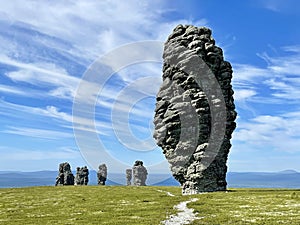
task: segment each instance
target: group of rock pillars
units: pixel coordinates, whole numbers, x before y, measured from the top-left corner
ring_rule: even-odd
[[[155,131],[153,136],[169,163],[171,171],[174,177],[182,185],[182,194],[196,194],[201,192],[218,191],[224,191],[227,187],[226,178],[228,153],[231,147],[230,138],[236,126],[235,120],[237,115],[234,102],[231,81],[233,72],[230,63],[224,60],[222,49],[215,45],[215,41],[211,35],[212,31],[205,27],[199,27],[179,24],[165,42],[163,56],[163,82],[156,97],[156,106],[154,119]],[[62,163],[59,167],[59,175],[56,183],[64,185],[86,185],[88,181],[88,171],[86,167],[78,168],[75,180],[68,163]],[[127,185],[146,185],[147,171],[142,161],[136,161],[132,169],[126,169]],[[107,168],[104,164],[99,166],[98,177],[98,185],[104,185],[107,177]]]
[[[70,185],[87,185],[89,181],[89,171],[87,167],[88,166],[81,167],[77,167],[76,174],[75,178],[72,172],[70,164],[68,162],[64,162],[64,163],[59,164],[59,166],[58,177],[57,175],[55,186]]]
[[[59,165],[58,177],[57,175],[55,186],[72,185],[88,185],[89,177],[89,171],[87,166],[81,167],[77,167],[75,178],[72,172],[70,164],[67,162],[65,162],[60,164]],[[146,167],[144,166],[142,161],[138,160],[134,162],[132,169],[126,169],[126,175],[127,185],[142,186],[146,186],[146,181],[148,173]],[[106,164],[102,164],[98,166],[97,177],[98,185],[105,185],[107,178],[107,168]],[[133,183],[131,181],[133,177]]]

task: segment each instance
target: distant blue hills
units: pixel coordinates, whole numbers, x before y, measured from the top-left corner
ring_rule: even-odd
[[[262,188],[300,188],[300,173],[296,171],[292,170],[283,170],[285,171],[275,172],[268,172],[270,173],[264,172],[229,172],[227,175],[227,179],[228,185],[229,187]]]
[[[8,171],[0,171],[0,188],[15,187],[40,186],[54,186],[58,172],[56,171],[42,171],[30,172]],[[171,175],[167,174],[148,174],[147,184],[151,185],[160,186],[179,186],[179,184]],[[126,185],[126,178],[125,174],[112,173],[108,173],[108,178],[105,185],[115,185],[113,186],[122,185]],[[89,185],[97,185],[97,171],[89,171]],[[73,171],[74,177],[77,171]]]
[[[300,173],[293,170],[285,170],[285,171],[266,173],[268,172],[228,172],[227,177],[228,187],[235,188],[296,188],[296,189],[300,188]],[[0,188],[15,187],[44,186],[53,186],[57,175],[57,171],[43,171],[29,172],[7,171],[0,171]],[[160,186],[179,186],[179,184],[171,175],[165,174],[148,174],[147,185]],[[126,185],[126,180],[125,173],[123,174],[112,173],[108,175],[108,179],[105,185]],[[97,185],[97,178],[96,171],[90,171],[89,180],[89,185]],[[76,174],[74,170],[74,175]]]

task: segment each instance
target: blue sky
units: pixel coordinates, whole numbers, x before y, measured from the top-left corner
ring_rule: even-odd
[[[81,148],[73,129],[73,101],[84,74],[91,64],[100,57],[125,44],[151,40],[164,41],[177,24],[192,24],[196,26],[206,26],[212,29],[217,45],[223,48],[226,61],[231,61],[234,71],[233,87],[235,91],[235,103],[238,111],[237,128],[234,133],[228,164],[230,171],[278,171],[286,169],[294,169],[300,171],[300,43],[300,3],[296,0],[230,0],[223,4],[219,1],[134,1],[99,1],[95,0],[57,1],[32,1],[12,0],[1,3],[0,12],[0,150],[0,170],[19,170],[23,171],[46,170],[56,170],[60,162],[69,161],[72,167],[87,165],[91,168],[110,159],[104,157],[99,159],[84,153],[89,150]],[[109,172],[122,172],[125,167],[131,166],[136,159],[142,160],[154,172],[168,172],[168,166],[160,149],[155,146],[151,137],[153,128],[152,121],[155,104],[154,96],[161,82],[161,63],[155,62],[135,64],[124,68],[111,76],[99,93],[95,106],[95,117],[93,121],[83,117],[76,118],[83,126],[79,129],[88,130],[91,124],[96,127],[96,135],[103,145],[93,147],[105,152],[118,163],[108,165]],[[133,139],[127,139],[129,130],[142,144],[139,148]],[[128,97],[124,94],[127,87],[131,87]],[[150,77],[153,82],[138,79]],[[147,95],[140,95],[142,91],[146,90]]]

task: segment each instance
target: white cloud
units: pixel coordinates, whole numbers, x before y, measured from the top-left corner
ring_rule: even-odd
[[[2,55],[0,58],[0,62],[5,64],[19,68],[19,70],[5,73],[5,75],[15,82],[24,82],[32,84],[41,88],[41,87],[52,88],[48,95],[62,98],[72,98],[76,89],[80,79],[69,75],[65,70],[66,69],[61,68],[54,64],[46,63],[39,63],[35,64],[31,63],[25,63],[19,62],[8,57]],[[46,95],[46,93],[43,94]]]
[[[276,98],[284,99],[289,100],[296,101],[294,102],[299,102],[300,98],[300,90],[299,85],[292,81],[296,80],[292,78],[291,80],[288,78],[282,78],[281,81],[278,81],[274,79],[267,80],[266,79],[265,84],[267,84],[271,90],[273,90],[272,96],[273,96]]]
[[[124,68],[117,73],[123,81],[129,84],[135,81],[135,80],[147,77],[153,77],[153,85],[160,85],[159,84],[156,78],[161,79],[162,73],[162,61],[161,59],[161,63],[156,62],[154,63],[147,62],[141,63],[137,63]],[[152,86],[148,85],[144,85],[143,88],[149,88],[149,90]],[[152,88],[157,89],[157,87],[155,86]],[[151,88],[149,91],[153,92]],[[163,48],[163,46],[160,47]]]
[[[248,64],[233,64],[233,68],[234,72],[233,77],[233,83],[237,85],[247,85],[250,83],[255,83],[267,77],[271,76],[271,75],[270,71],[266,68],[260,68],[256,66]]]
[[[284,54],[280,56],[271,57],[266,53],[258,54],[258,56],[265,60],[268,64],[268,69],[275,75],[282,74],[295,75],[299,75],[300,63],[299,61],[300,57],[300,47],[298,46],[287,46],[282,48]]]
[[[262,7],[275,13],[294,14],[299,12],[298,9],[299,8],[297,4],[300,3],[296,0],[259,0],[255,2],[257,3],[255,4],[261,5]]]
[[[250,98],[251,98],[257,94],[256,91],[248,89],[235,89],[234,98],[235,101],[239,101],[246,100]]]
[[[249,145],[253,148],[257,147],[263,147],[268,146],[269,150],[274,150],[286,152],[299,152],[300,140],[300,121],[299,112],[294,112],[291,114],[284,114],[277,116],[268,115],[264,115],[258,116],[248,121],[243,121],[239,120],[238,126],[238,130],[234,132],[234,140],[242,142]]]
[[[28,114],[34,116],[34,117],[38,116],[52,118],[71,123],[72,121],[72,116],[67,113],[59,111],[59,109],[54,106],[47,106],[46,108],[32,107],[24,105],[16,104],[7,102],[3,100],[0,100],[1,104],[1,110],[0,114],[7,115],[11,115],[13,118],[14,116],[18,117],[18,113],[22,113],[21,114],[20,116]],[[16,113],[11,113],[14,112]]]
[[[24,127],[8,127],[8,129],[1,131],[2,133],[13,134],[24,136],[32,137],[37,138],[54,140],[59,139],[71,138],[74,136],[70,133],[69,133],[58,131],[53,130],[39,129]]]
[[[36,112],[41,114],[47,116],[54,118],[61,119],[67,122],[72,122],[72,116],[64,112],[60,112],[56,107],[52,106],[47,106],[46,109],[35,109]]]
[[[89,101],[88,97],[89,95],[93,96],[97,95],[99,90],[99,86],[97,83],[97,78],[93,81],[89,82],[73,76],[69,75],[65,69],[51,63],[23,63],[12,59],[6,56],[0,55],[0,62],[5,64],[19,68],[19,70],[5,73],[5,77],[6,76],[15,82],[19,82],[28,83],[33,85],[39,88],[43,88],[43,90],[30,90],[31,93],[19,91],[18,92],[16,87],[7,86],[2,88],[3,91],[12,92],[16,94],[21,94],[23,93],[25,97],[33,93],[36,97],[39,96],[46,96],[50,97],[63,98],[67,99],[72,100],[76,93],[77,88],[79,83],[84,86],[85,90],[90,90],[86,92],[80,97],[86,101]],[[48,93],[46,89],[50,89]]]
[[[265,8],[272,11],[276,12],[280,12],[280,5],[278,3],[280,2],[277,0],[265,0],[264,3],[264,8]]]
[[[161,21],[163,13],[169,9],[163,7],[166,3],[155,1],[150,2],[133,0],[128,2],[110,1],[91,1],[87,2],[82,0],[73,1],[69,1],[66,8],[66,2],[55,2],[47,1],[42,3],[35,1],[28,1],[25,7],[22,2],[17,0],[3,3],[0,11],[2,11],[3,20],[10,24],[14,24],[14,31],[25,40],[32,40],[29,45],[30,49],[37,48],[35,52],[38,54],[44,50],[38,48],[39,44],[43,47],[54,49],[61,54],[67,53],[69,58],[73,56],[76,58],[93,60],[102,54],[122,44],[137,41],[153,39],[164,41],[172,29],[179,23],[187,23],[192,22],[187,20],[167,21],[168,20]],[[71,65],[65,65],[66,69],[62,67],[63,62],[58,65],[54,62],[45,62],[42,55],[27,55],[30,63],[21,62],[26,58],[27,47],[22,40],[19,44],[16,37],[14,45],[0,46],[4,49],[6,49],[0,59],[1,63],[19,68],[18,70],[7,72],[6,76],[17,82],[25,82],[34,85],[39,89],[43,87],[47,95],[53,97],[71,99],[74,95],[80,80],[67,72],[66,68]],[[87,98],[98,94],[98,86],[94,83],[82,81],[89,92],[82,93],[81,99],[87,101],[94,100]],[[123,82],[128,83],[137,78],[139,74],[125,73],[120,72]],[[148,66],[147,71],[160,76],[157,66]],[[204,19],[195,22],[196,25],[204,25],[208,22]],[[101,95],[110,96],[111,92],[106,93],[102,92]],[[10,56],[23,55],[23,58],[13,57]],[[150,85],[142,87],[151,89]],[[28,32],[22,32],[23,27]],[[22,51],[19,55],[17,51]]]
[[[85,117],[75,117],[71,114],[61,111],[55,106],[48,106],[44,108],[35,107],[31,107],[24,105],[10,103],[0,99],[0,115],[12,118],[13,122],[15,118],[22,119],[26,117],[27,121],[32,120],[36,122],[40,120],[42,121],[45,120],[50,123],[58,129],[65,128],[72,129],[66,132],[66,136],[73,135],[73,125],[75,125],[77,129],[85,131],[94,132],[98,134],[106,135],[110,134],[111,124],[109,121],[96,120]],[[19,128],[12,130],[7,130],[8,132],[18,134],[26,134],[26,130]],[[34,133],[36,129],[31,129],[33,130],[28,130],[28,134]],[[44,135],[42,131],[40,135]],[[51,120],[56,122],[51,123]],[[29,127],[25,129],[30,129]]]
[[[161,1],[143,1],[133,0],[122,2],[114,0],[112,1],[105,0],[101,1],[94,0],[88,1],[81,0],[64,2],[43,1],[43,2],[28,0],[25,6],[21,0],[4,2],[1,6],[1,11],[3,15],[7,15],[5,19],[9,18],[9,23],[16,23],[21,22],[40,32],[66,41],[72,44],[72,53],[78,56],[83,56],[93,59],[103,53],[119,45],[134,41],[146,40],[153,39],[166,38],[166,34],[170,33],[171,29],[180,22],[187,23],[188,21],[184,20],[160,22],[163,13],[168,10],[165,3]],[[201,20],[196,22],[203,25],[207,21]]]
[[[233,82],[236,94],[235,95],[237,101],[245,99],[252,102],[261,102],[275,104],[294,104],[300,100],[300,91],[299,87],[300,83],[300,46],[287,46],[280,49],[284,50],[275,56],[270,56],[266,53],[259,54],[257,55],[267,63],[266,67],[261,67],[245,64],[233,64],[234,71]]]
[[[69,147],[61,147],[55,150],[48,150],[46,154],[45,155],[45,151],[41,150],[25,149],[17,149],[9,147],[2,146],[0,147],[1,153],[1,159],[0,159],[5,165],[5,161],[24,161],[30,164],[34,164],[37,162],[35,161],[40,161],[44,163],[44,167],[40,167],[40,169],[35,168],[35,170],[41,170],[41,168],[45,169],[45,165],[46,165],[45,161],[56,159],[57,160],[68,160],[76,158],[80,158],[80,152]],[[20,169],[24,170],[24,166],[23,168],[19,168],[20,171]],[[49,166],[52,167],[53,169],[53,166]]]
[[[21,95],[25,95],[23,96],[27,95],[31,96],[31,94],[22,90],[18,88],[6,85],[0,85],[0,92],[8,93],[12,94]]]
[[[18,81],[22,81],[26,82],[29,78],[29,82],[33,84],[40,80],[46,83],[60,84],[59,78],[65,81],[76,81],[77,78],[71,77],[66,73],[65,69],[61,68],[54,64],[44,63],[40,62],[35,64],[31,63],[25,63],[17,61],[5,55],[0,55],[0,62],[4,64],[16,67],[24,70],[24,73],[20,73],[10,72],[5,75],[9,77],[13,80]],[[29,71],[35,72],[42,77],[42,79],[36,78],[30,73],[26,72]],[[49,75],[48,79],[47,80],[44,76]]]

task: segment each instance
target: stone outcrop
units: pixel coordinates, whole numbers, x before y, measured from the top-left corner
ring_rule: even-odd
[[[138,186],[146,186],[146,181],[148,173],[146,168],[143,166],[143,162],[138,160],[137,161],[136,160],[132,169],[133,179],[133,185]]]
[[[59,168],[58,177],[57,176],[56,181],[55,185],[74,185],[74,176],[71,170],[71,167],[69,163],[66,162],[64,163],[59,164]]]
[[[98,181],[98,185],[105,185],[105,184],[107,177],[107,168],[106,164],[102,164],[100,165],[99,165],[98,169],[99,167],[99,169],[97,173]]]
[[[162,149],[165,156],[169,163],[173,176],[181,183],[183,194],[193,194],[201,192],[226,190],[227,157],[231,146],[230,141],[232,133],[236,126],[235,121],[236,115],[231,82],[233,70],[229,62],[224,61],[222,48],[216,46],[210,29],[203,27],[196,27],[189,25],[178,25],[169,37],[164,46],[163,82],[156,98],[156,105],[154,121],[155,128],[154,137],[157,143]]]
[[[87,185],[89,180],[89,171],[87,167],[88,166],[83,166],[85,167],[77,167],[77,169],[75,179],[75,185]]]
[[[132,175],[132,169],[126,169],[126,182],[127,186],[130,186],[131,185]]]

